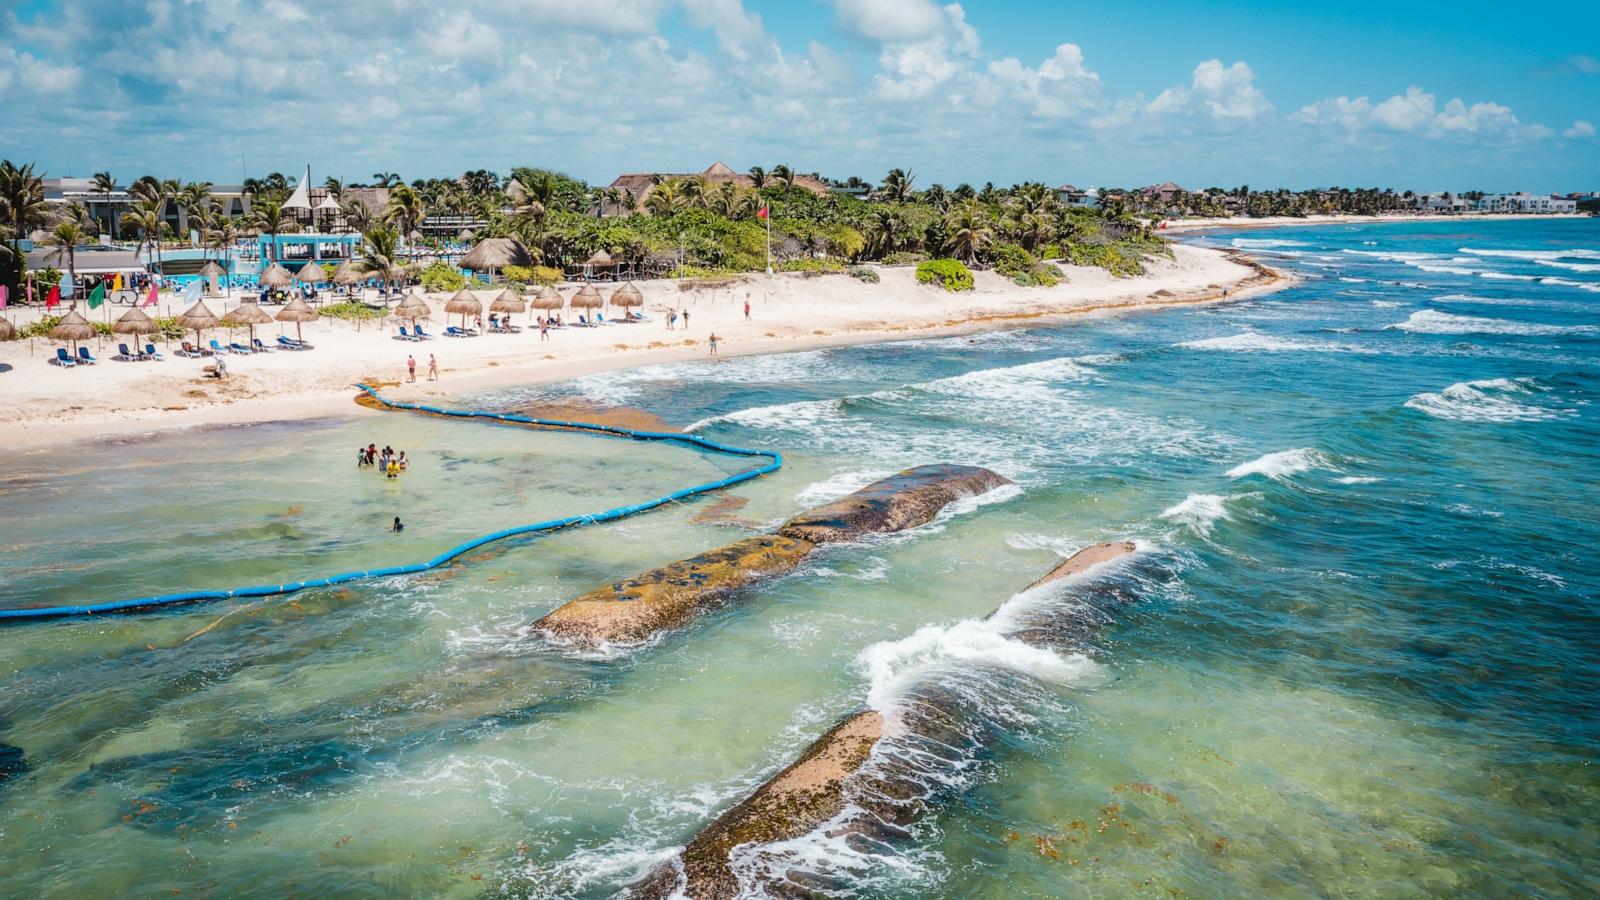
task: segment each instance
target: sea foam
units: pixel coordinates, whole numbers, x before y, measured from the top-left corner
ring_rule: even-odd
[[[1456,383],[1438,392],[1419,393],[1406,401],[1404,405],[1440,419],[1468,422],[1515,422],[1549,420],[1569,414],[1572,410],[1542,406],[1532,402],[1541,390],[1532,378],[1509,379],[1497,378]]]
[[[1413,313],[1405,322],[1391,324],[1388,328],[1416,333],[1435,334],[1472,334],[1547,335],[1593,333],[1600,330],[1593,326],[1566,326],[1548,325],[1482,317],[1464,316],[1433,310],[1421,310]]]
[[[1283,480],[1294,474],[1313,469],[1338,469],[1327,455],[1311,448],[1300,448],[1269,453],[1230,469],[1226,474],[1230,478],[1240,478],[1252,475],[1262,475],[1275,480]]]
[[[1212,494],[1191,493],[1182,501],[1168,508],[1161,513],[1162,518],[1171,519],[1189,527],[1200,534],[1209,534],[1217,521],[1229,519],[1224,497]]]
[[[1175,346],[1186,349],[1234,352],[1365,352],[1361,348],[1334,342],[1297,340],[1263,333],[1252,330],[1247,330],[1237,334],[1182,342]]]

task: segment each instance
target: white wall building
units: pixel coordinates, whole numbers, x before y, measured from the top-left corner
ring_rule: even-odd
[[[1474,208],[1481,212],[1526,213],[1576,213],[1577,200],[1561,198],[1550,195],[1531,195],[1525,192],[1512,194],[1486,194],[1476,204]]]

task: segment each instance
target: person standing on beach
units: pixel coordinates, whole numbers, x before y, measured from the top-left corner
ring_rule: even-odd
[[[407,364],[408,370],[408,382],[415,383],[416,379],[416,361],[413,355],[408,354]]]
[[[438,380],[438,367],[434,354],[430,353],[430,357],[428,367],[428,380],[433,381]]]
[[[748,322],[751,320],[751,308],[749,299],[749,295],[747,292],[744,302],[743,312],[745,321]]]
[[[715,333],[713,331],[709,337],[709,350],[711,356],[718,356],[718,339]]]
[[[540,322],[540,335],[542,341],[548,341],[549,339],[548,333],[549,329],[549,320],[541,317]]]
[[[690,314],[689,310],[685,309],[682,314],[683,318],[683,323],[686,330],[688,329],[689,325],[689,320]]]

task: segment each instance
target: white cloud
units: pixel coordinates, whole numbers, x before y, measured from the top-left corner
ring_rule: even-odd
[[[944,28],[923,40],[907,43],[885,43],[879,58],[882,71],[874,80],[880,98],[893,101],[912,101],[926,98],[961,75],[970,74],[972,62],[979,55],[981,44],[977,31],[966,22],[963,8],[958,3],[943,7]]]
[[[1549,136],[1550,130],[1542,126],[1521,123],[1509,107],[1488,101],[1469,104],[1456,97],[1439,106],[1436,95],[1412,85],[1405,92],[1375,104],[1367,97],[1349,98],[1342,96],[1306,105],[1288,118],[1293,123],[1341,130],[1353,134],[1375,127],[1391,132],[1428,138],[1459,137],[1537,139]]]
[[[769,40],[760,17],[745,10],[741,0],[682,0],[691,22],[697,27],[714,31],[723,50],[738,60],[744,61]]]
[[[1417,132],[1434,119],[1436,97],[1415,86],[1410,86],[1404,95],[1396,95],[1376,105],[1372,111],[1372,119],[1379,124],[1394,131]]]
[[[1584,120],[1575,120],[1570,127],[1562,132],[1563,136],[1570,139],[1582,139],[1595,137],[1596,129],[1592,123]]]
[[[1366,128],[1370,121],[1373,108],[1371,101],[1365,97],[1358,97],[1353,100],[1345,96],[1320,101],[1303,107],[1289,117],[1291,122],[1312,125],[1336,125],[1354,133]]]
[[[839,21],[846,29],[880,42],[903,41],[916,41],[932,37],[941,32],[945,24],[945,16],[932,0],[834,0]]]
[[[1156,114],[1203,114],[1217,121],[1252,121],[1272,111],[1272,105],[1254,83],[1254,73],[1243,60],[1226,67],[1218,58],[1201,62],[1193,72],[1189,86],[1175,86],[1164,91],[1148,104],[1147,111]]]
[[[990,63],[987,70],[990,77],[1011,94],[1029,105],[1036,116],[1048,119],[1059,119],[1088,111],[1096,107],[1104,97],[1098,74],[1088,68],[1081,49],[1077,44],[1060,44],[1053,55],[1035,68],[1028,68],[1015,58],[1007,57]]]

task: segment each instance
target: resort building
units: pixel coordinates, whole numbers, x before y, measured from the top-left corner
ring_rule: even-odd
[[[1098,189],[1094,188],[1081,190],[1070,184],[1059,186],[1055,191],[1058,203],[1065,206],[1087,208],[1095,208],[1099,206],[1100,198]]]
[[[358,255],[362,237],[358,234],[262,234],[259,239],[259,254],[264,269],[274,261],[293,271],[309,262],[338,264],[353,259]]]
[[[639,209],[658,183],[664,181],[678,179],[702,179],[710,186],[732,183],[745,188],[755,188],[754,180],[747,174],[739,174],[725,164],[718,161],[700,173],[631,173],[620,175],[609,185],[610,189],[625,191],[632,199],[634,209]],[[831,190],[829,185],[814,175],[794,174],[793,184],[819,195],[827,195]],[[608,208],[606,215],[621,215],[631,211],[624,204],[622,208]]]
[[[1481,212],[1544,213],[1575,213],[1577,209],[1577,200],[1549,195],[1532,195],[1525,192],[1512,194],[1486,194],[1475,203],[1474,210]]]
[[[115,238],[121,237],[120,219],[138,201],[124,185],[117,185],[108,191],[100,191],[89,178],[44,178],[43,185],[46,203],[55,206],[79,205],[84,206],[103,234]],[[241,185],[212,185],[210,195],[220,211],[230,219],[240,219],[250,212],[251,198]],[[188,234],[189,226],[187,211],[178,203],[169,200],[164,206],[162,214],[167,225],[178,235]]]
[[[1465,197],[1456,195],[1449,192],[1418,194],[1415,199],[1415,206],[1420,211],[1444,214],[1453,214],[1471,211],[1474,207],[1474,203]]]

